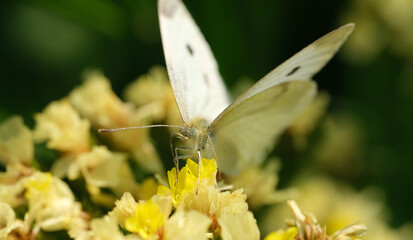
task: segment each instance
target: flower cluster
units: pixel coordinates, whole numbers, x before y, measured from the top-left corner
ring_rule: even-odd
[[[139,78],[126,89],[125,96],[130,102],[123,102],[111,89],[109,81],[99,71],[88,72],[85,82],[61,99],[50,103],[42,112],[35,115],[35,126],[33,130],[25,126],[21,117],[12,117],[0,124],[0,163],[4,170],[0,171],[0,239],[76,239],[81,240],[102,239],[173,240],[189,239],[258,240],[266,235],[265,240],[284,239],[348,239],[364,233],[365,228],[360,225],[352,225],[329,235],[318,223],[312,215],[302,214],[294,202],[289,202],[294,220],[288,221],[287,227],[279,226],[280,230],[265,232],[259,229],[259,219],[253,214],[268,206],[283,202],[296,196],[291,189],[281,191],[276,189],[279,180],[278,173],[280,166],[278,159],[269,159],[264,166],[257,166],[246,169],[237,176],[219,175],[215,159],[201,159],[198,163],[188,159],[185,166],[180,169],[173,168],[165,173],[161,157],[150,136],[150,130],[144,129],[98,134],[98,128],[116,128],[157,123],[180,124],[179,115],[164,69],[156,66],[146,75]],[[324,111],[327,99],[321,98],[309,111],[303,118],[312,119],[310,123],[299,119],[289,132],[303,143]]]
[[[215,181],[217,171],[215,160],[201,159],[201,173],[198,173],[198,164],[191,160],[180,170],[178,176],[175,168],[168,172],[168,187],[162,185],[158,187],[158,192],[148,200],[143,200],[136,202],[128,192],[116,203],[116,207],[109,215],[115,217],[120,225],[127,230],[138,235],[143,239],[205,239],[209,238],[216,239],[219,235],[223,239],[259,239],[259,231],[252,212],[248,211],[248,207],[245,196],[240,189],[234,192],[222,191],[216,186]]]

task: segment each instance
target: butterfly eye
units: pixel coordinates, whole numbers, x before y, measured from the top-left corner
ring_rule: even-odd
[[[199,135],[199,133],[197,129],[193,127],[189,130],[189,136],[187,136],[191,139],[197,138]]]
[[[188,51],[191,56],[194,54],[192,47],[188,44],[186,44],[186,47]]]

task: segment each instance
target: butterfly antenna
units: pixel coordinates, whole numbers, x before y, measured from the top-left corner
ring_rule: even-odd
[[[182,126],[170,125],[163,124],[159,124],[157,125],[140,126],[126,127],[121,128],[103,129],[99,129],[98,132],[102,133],[111,132],[127,130],[136,129],[150,128],[161,127],[169,127],[178,128],[182,128]]]

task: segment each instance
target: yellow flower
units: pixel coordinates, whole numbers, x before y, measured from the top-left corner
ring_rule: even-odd
[[[130,193],[127,192],[123,194],[122,199],[115,201],[115,208],[108,214],[114,217],[120,226],[125,227],[125,223],[126,219],[131,218],[135,215],[135,211],[138,204]],[[170,197],[165,197],[158,195],[154,195],[151,200],[156,203],[159,207],[161,212],[163,213],[165,217],[169,216],[172,210],[172,201]]]
[[[137,204],[135,200],[132,195],[128,192],[125,192],[120,200],[115,201],[115,208],[110,212],[109,213],[110,216],[114,216],[120,226],[125,227],[125,220],[132,217],[135,211],[135,209]]]
[[[165,186],[158,186],[158,194],[165,196],[170,195],[173,200],[174,206],[177,206],[180,202],[184,194],[191,192],[199,185],[200,181],[204,182],[209,185],[215,185],[215,178],[217,170],[216,163],[214,159],[209,160],[207,159],[201,159],[201,178],[198,182],[198,164],[188,158],[187,164],[179,172],[178,179],[176,173],[176,169],[174,168],[167,173],[168,177],[168,181],[170,188],[166,188]]]
[[[96,239],[103,240],[121,240],[125,239],[125,237],[121,232],[114,218],[115,217],[106,216],[102,217],[104,218],[94,219],[90,222],[90,230],[86,232],[84,237],[80,238],[83,240],[92,240]]]
[[[53,102],[48,105],[42,113],[35,115],[36,125],[34,132],[35,139],[39,141],[47,141],[47,147],[69,154],[77,154],[89,150],[90,132],[90,122],[85,119],[81,119],[79,115],[72,107],[67,99]]]
[[[281,229],[277,231],[271,233],[263,239],[266,240],[291,240],[295,239],[296,235],[298,234],[298,230],[297,227],[290,227],[286,229],[285,230]]]
[[[186,165],[182,168],[177,178],[175,168],[168,172],[168,180],[170,188],[162,186],[158,187],[158,196],[170,196],[177,211],[196,211],[210,218],[210,234],[219,235],[225,240],[237,239],[238,240],[252,240],[259,239],[260,234],[255,220],[251,212],[248,211],[248,206],[246,202],[246,195],[242,193],[242,189],[232,193],[228,192],[222,192],[216,186],[216,177],[217,169],[215,160],[202,159],[200,173],[198,173],[198,164],[189,159]],[[205,239],[205,235],[201,234],[199,239]],[[186,240],[191,238],[182,238]],[[199,174],[201,178],[197,178]]]
[[[26,188],[27,186],[27,190],[25,193],[25,197],[28,199],[30,199],[34,193],[35,195],[36,193],[37,192],[43,194],[41,195],[45,195],[47,194],[51,184],[52,176],[50,173],[46,173],[44,174],[38,176],[40,177],[34,178],[30,178],[30,179],[27,183]]]
[[[202,158],[201,161],[200,177],[202,181],[206,181],[207,186],[208,185],[214,185],[216,182],[216,178],[217,168],[215,159],[207,160],[209,159]],[[198,178],[199,172],[199,165],[193,161],[189,159],[187,160],[186,166],[192,175]]]
[[[156,234],[161,234],[160,232],[156,232],[164,225],[165,220],[165,216],[158,205],[152,200],[147,200],[149,201],[138,203],[136,205],[135,212],[133,216],[125,220],[125,228],[129,231],[139,234],[143,239],[148,239]]]
[[[177,206],[180,202],[181,199],[184,194],[192,191],[196,188],[197,184],[197,178],[188,171],[187,167],[183,167],[179,173],[177,181],[176,170],[175,168],[167,172],[170,189],[164,186],[158,186],[158,194],[165,196],[171,196],[173,201],[174,206]]]
[[[116,128],[136,126],[144,126],[152,123],[152,113],[145,109],[136,109],[130,104],[122,102],[111,89],[110,83],[99,71],[95,71],[88,74],[84,83],[72,91],[69,96],[69,100],[76,110],[83,116],[90,120],[95,129],[104,128]],[[155,148],[151,142],[149,135],[149,129],[135,129],[137,130],[121,131],[103,134],[99,136],[108,138],[114,146],[124,151],[128,151],[138,163],[147,170],[152,172],[163,173],[163,166],[157,153]]]
[[[16,116],[10,118],[0,125],[0,162],[8,164],[14,164],[23,163],[27,165],[32,161],[34,152],[33,139],[31,131],[25,126],[21,117]]]

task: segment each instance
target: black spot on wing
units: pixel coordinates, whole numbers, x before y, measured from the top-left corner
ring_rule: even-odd
[[[209,87],[210,84],[209,79],[207,74],[203,74],[205,84]]]
[[[168,18],[172,18],[177,9],[178,5],[177,1],[175,0],[163,0],[159,1],[159,12],[164,16]]]
[[[186,44],[186,47],[188,52],[192,57],[194,54],[194,52],[192,48],[189,44]]]
[[[296,72],[300,69],[300,66],[298,66],[294,68],[285,76],[290,76]]]

